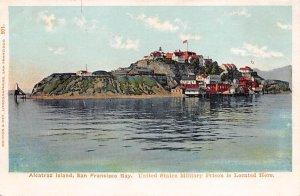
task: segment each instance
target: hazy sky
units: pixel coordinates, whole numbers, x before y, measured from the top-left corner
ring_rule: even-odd
[[[127,66],[160,47],[165,51],[186,50],[186,46],[182,44],[183,40],[189,39],[189,49],[205,56],[209,56],[220,63],[233,63],[240,67],[247,65],[264,70],[280,67],[291,64],[292,44],[292,33],[291,29],[292,17],[291,6],[260,6],[242,7],[214,6],[192,7],[171,7],[163,6],[161,7],[83,7],[82,14],[80,7],[9,7],[10,55],[10,88],[13,88],[15,82],[19,83],[24,89],[31,90],[34,84],[54,72],[75,72],[88,66],[89,71],[102,70],[109,70]],[[254,64],[249,63],[253,60]]]

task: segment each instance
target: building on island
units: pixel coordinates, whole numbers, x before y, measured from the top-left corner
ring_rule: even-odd
[[[92,73],[87,71],[88,70],[80,70],[76,72],[76,75],[79,76],[93,76],[93,74]]]
[[[184,92],[185,95],[193,97],[194,96],[201,96],[199,95],[204,96],[206,93],[206,89],[202,88],[186,88]]]
[[[221,76],[219,75],[209,75],[204,79],[204,83],[207,84],[217,84],[221,83]]]
[[[112,71],[112,75],[117,76],[128,75],[128,72],[132,69],[130,68],[119,68],[117,69]]]
[[[199,65],[200,67],[204,66],[205,62],[203,56],[204,55],[200,55],[196,54],[195,55],[189,56],[188,61],[188,63],[192,63],[193,58],[194,59],[198,59],[199,61]]]
[[[179,88],[178,86],[175,88],[171,89],[171,93],[175,95],[183,95],[184,93],[182,88]]]
[[[199,55],[200,59],[199,57],[199,66],[205,66],[205,61],[203,55]]]
[[[203,55],[199,55],[194,52],[190,51],[187,51],[183,52],[179,50],[172,53],[173,52],[163,52],[161,48],[161,46],[158,51],[154,51],[149,54],[151,55],[146,55],[142,58],[145,60],[154,60],[163,59],[172,60],[181,63],[192,63],[193,58],[194,59],[198,59],[199,61],[199,66],[204,66],[206,61],[207,63],[209,60],[212,64],[212,59],[204,59]]]
[[[222,64],[221,66],[221,70],[222,68],[225,72],[232,71],[236,70],[237,68],[235,64]]]
[[[182,52],[179,54],[177,52],[173,58],[173,60],[179,62],[183,63],[183,61],[182,57],[175,57],[177,56],[181,56],[182,54],[183,53],[184,61],[185,62],[189,63],[191,64],[193,59],[198,59],[199,61],[199,65],[202,66],[204,65],[204,60],[203,55],[198,55],[194,52],[188,51],[184,51],[186,52]]]
[[[163,52],[161,47],[160,46],[158,51],[154,51],[149,54],[151,55],[148,55],[144,56],[144,59],[147,60],[154,60],[161,59],[167,55]]]
[[[76,75],[79,76],[92,76],[94,75],[90,72],[88,72],[87,65],[86,63],[86,69],[84,70],[80,70],[76,72]]]
[[[155,51],[151,53],[150,56],[153,60],[155,60],[163,58],[164,53],[161,51]]]
[[[192,60],[197,59],[198,59],[198,63],[199,61],[198,65],[201,66],[203,66],[203,56],[202,55],[198,55],[194,54],[196,55],[189,56],[188,60],[188,64],[189,62],[191,65],[192,61]]]
[[[239,70],[242,74],[243,77],[251,77],[253,73],[253,69],[251,67],[247,66],[240,68]]]
[[[146,67],[141,67],[133,66],[132,69],[127,73],[130,75],[152,75],[154,74],[154,70]]]
[[[169,52],[165,54],[166,59],[168,59],[172,60],[173,53],[169,53]]]
[[[152,57],[151,56],[147,56],[147,55],[143,57],[145,61],[146,60],[152,60]]]
[[[180,81],[180,84],[186,85],[189,84],[196,84],[197,82],[196,83],[196,78],[195,74],[190,73],[190,74],[183,76],[182,77]]]
[[[184,53],[179,50],[180,51],[175,51],[172,56],[172,60],[173,60],[180,63],[185,63]]]
[[[204,84],[205,78],[208,76],[204,74],[200,74],[202,75],[196,75],[196,80],[198,84]]]
[[[185,62],[188,62],[189,58],[193,56],[196,57],[196,53],[194,52],[189,51],[185,51],[184,53],[183,51]]]
[[[92,75],[95,76],[104,76],[102,77],[108,76],[106,77],[111,76],[111,73],[106,71],[100,70],[92,72]]]

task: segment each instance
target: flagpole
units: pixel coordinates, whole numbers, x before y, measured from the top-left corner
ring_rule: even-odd
[[[184,40],[183,43],[183,44],[187,44],[187,50],[186,50],[188,53],[188,40]]]

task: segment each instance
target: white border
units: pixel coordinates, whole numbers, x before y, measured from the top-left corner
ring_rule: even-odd
[[[244,0],[240,1],[234,0],[229,2],[224,0],[176,0],[164,1],[152,0],[120,1],[116,0],[104,1],[82,0],[84,6],[112,6],[125,5],[129,6],[170,5],[179,6],[208,5],[215,6],[228,5],[235,6],[242,5],[246,6],[261,5],[291,5],[293,12],[293,71],[293,96],[292,100],[293,110],[292,118],[293,128],[293,155],[292,159],[293,163],[293,172],[274,172],[275,178],[245,178],[215,179],[211,178],[197,179],[138,179],[136,176],[133,180],[116,179],[118,180],[95,179],[80,179],[76,178],[72,179],[42,178],[29,178],[27,173],[8,173],[8,98],[6,93],[5,98],[5,125],[6,129],[5,138],[5,148],[0,147],[0,195],[95,195],[181,195],[193,195],[197,194],[212,195],[295,195],[300,195],[300,157],[299,153],[300,149],[300,116],[298,110],[300,107],[299,101],[300,93],[298,88],[300,84],[298,79],[300,63],[300,22],[300,0],[266,0],[262,1],[256,0]],[[45,0],[41,1],[37,0],[24,0],[16,1],[2,0],[0,6],[0,25],[6,24],[6,41],[7,46],[6,58],[8,61],[8,34],[9,36],[8,6],[80,6],[80,0]],[[5,92],[7,92],[8,86],[8,68],[9,61],[6,62]],[[2,76],[1,74],[0,86],[2,86]],[[1,115],[3,114],[1,109]]]

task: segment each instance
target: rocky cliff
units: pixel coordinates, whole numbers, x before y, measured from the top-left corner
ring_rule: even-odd
[[[35,85],[32,91],[31,95],[34,96],[93,96],[101,94],[131,95],[147,95],[164,94],[168,94],[168,91],[157,81],[153,78],[145,76],[120,76],[116,77],[108,76],[91,76],[93,77],[85,76],[77,76],[73,74],[52,74],[41,81]]]
[[[180,80],[182,76],[187,75],[191,73],[195,73],[195,67],[192,65],[188,63],[178,63],[173,61],[169,63],[157,60],[153,61],[145,60],[140,60],[133,64],[139,67],[147,67],[154,70],[155,73],[164,74],[166,74],[168,78],[168,85],[172,88],[179,84]]]
[[[291,91],[289,84],[289,82],[287,82],[279,80],[265,80],[264,82],[264,86],[265,92],[270,93],[279,93]]]

